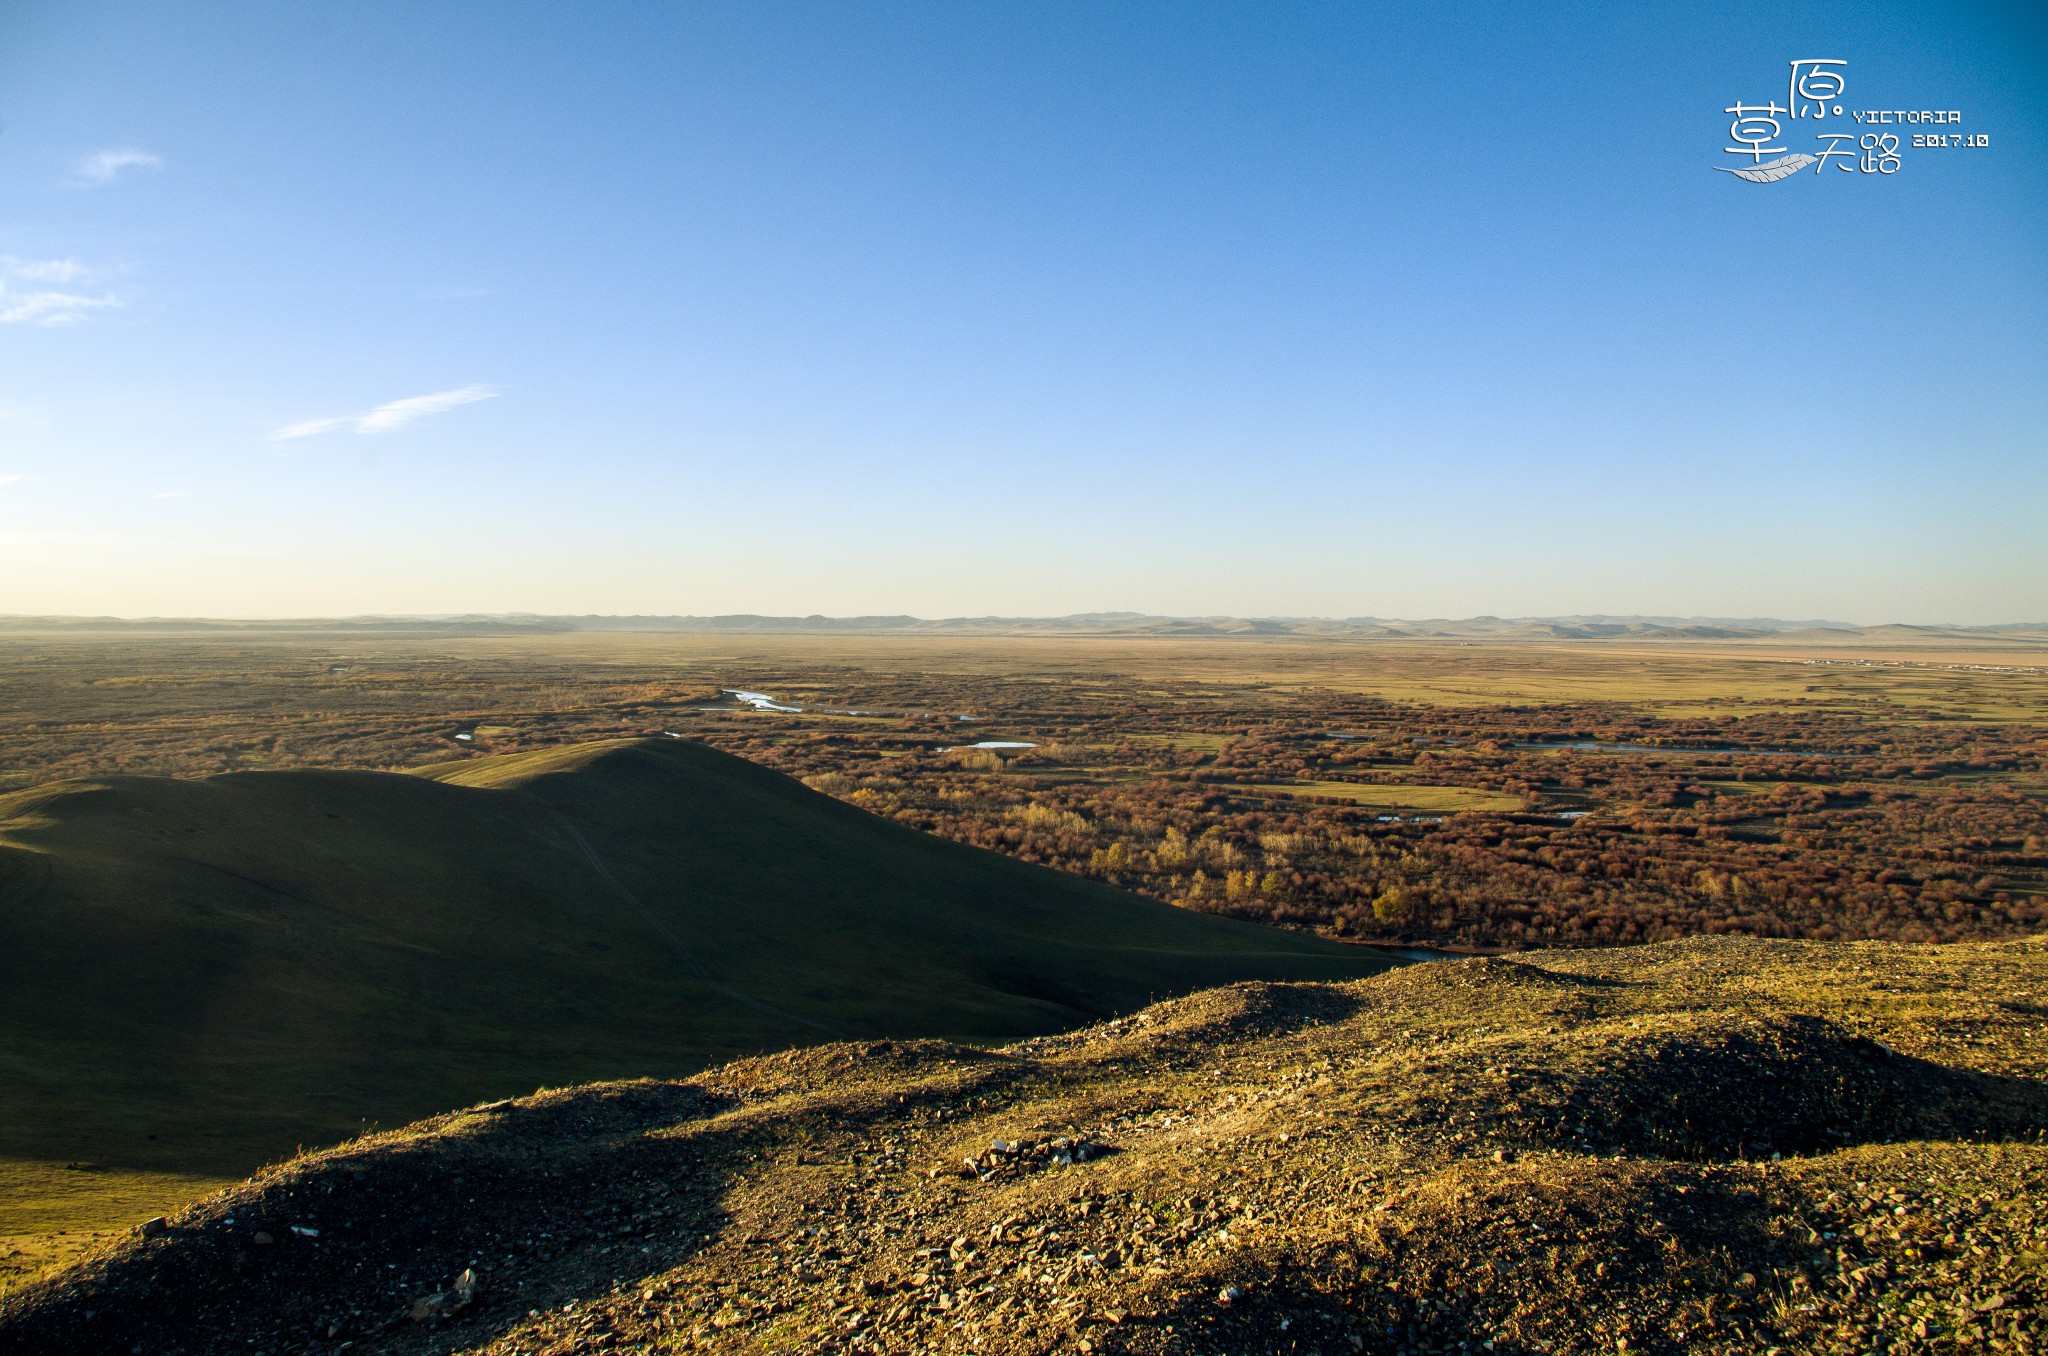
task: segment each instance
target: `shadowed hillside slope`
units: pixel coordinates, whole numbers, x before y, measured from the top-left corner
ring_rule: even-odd
[[[1246,984],[1171,1001],[1085,1031],[985,1050],[934,1042],[836,1044],[741,1061],[683,1081],[612,1083],[479,1106],[284,1164],[0,1303],[0,1353],[141,1348],[160,1356],[228,1350],[546,1356],[588,1351],[1081,1353],[1669,1353],[2039,1351],[2048,1292],[2048,945],[2041,940],[1949,947],[1700,940],[1633,949],[1444,962],[1346,984]]]
[[[679,741],[620,741],[393,774],[301,771],[234,774],[193,781],[129,777],[58,783],[0,798],[0,1159],[239,1177],[268,1157],[486,1097],[608,1077],[684,1074],[718,1060],[838,1037],[931,1037],[990,1042],[1067,1028],[1171,994],[1245,978],[1332,978],[1370,973],[1388,963],[1376,953],[1189,913],[897,827],[737,758]]]

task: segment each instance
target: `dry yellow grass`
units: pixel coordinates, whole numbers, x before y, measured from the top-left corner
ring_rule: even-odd
[[[122,1229],[181,1205],[196,1196],[226,1184],[231,1179],[80,1164],[70,1165],[19,1159],[0,1159],[0,1234],[42,1233],[57,1229]]]
[[[231,1183],[227,1179],[0,1158],[0,1294],[51,1267],[63,1265],[87,1249],[150,1218],[175,1212],[193,1199]]]

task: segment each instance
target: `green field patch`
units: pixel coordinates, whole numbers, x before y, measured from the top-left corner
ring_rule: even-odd
[[[1450,813],[1472,811],[1518,811],[1524,803],[1521,795],[1460,786],[1415,784],[1377,785],[1347,782],[1317,781],[1289,783],[1234,783],[1230,789],[1288,796],[1337,798],[1363,805]]]
[[[68,1164],[0,1157],[0,1235],[31,1235],[63,1230],[120,1230],[172,1211],[205,1194],[231,1184],[231,1178],[101,1167],[79,1162]]]
[[[234,1183],[230,1178],[106,1168],[76,1162],[70,1164],[0,1158],[0,1294],[71,1262],[90,1249],[120,1236],[146,1220],[176,1212],[192,1201]]]
[[[806,711],[792,718],[795,723],[815,722],[823,724],[892,725],[900,721],[902,717],[880,715]]]
[[[1130,743],[1145,745],[1163,745],[1175,748],[1210,753],[1220,752],[1224,747],[1236,739],[1236,735],[1217,733],[1174,732],[1162,734],[1137,734],[1126,736]]]

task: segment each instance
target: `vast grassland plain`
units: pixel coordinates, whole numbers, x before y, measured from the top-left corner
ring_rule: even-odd
[[[2048,923],[2048,648],[1765,643],[1635,645],[1266,639],[581,634],[437,639],[357,637],[10,640],[0,644],[0,718],[8,721],[0,788],[121,770],[178,776],[283,767],[397,768],[604,737],[673,733],[738,753],[897,821],[1187,906],[1358,939],[1479,949],[1634,942],[1702,933],[1949,940],[2013,935]],[[757,709],[728,692],[764,692],[790,710]]]
[[[458,782],[504,755],[542,754],[589,740],[677,736],[738,754],[888,820],[1192,909],[1354,941],[1492,952],[1654,941],[1708,933],[1829,940],[1990,941],[2040,932],[2048,910],[2048,650],[1935,644],[1522,642],[1223,638],[586,634],[513,636],[291,635],[29,636],[0,640],[0,794],[29,797],[54,780],[125,774],[180,778],[295,769],[421,770]],[[235,1174],[231,1163],[133,1162],[117,1174],[21,1154],[1,1169],[0,1273],[25,1274],[102,1228],[123,1226]],[[761,709],[733,692],[765,693],[788,710]]]

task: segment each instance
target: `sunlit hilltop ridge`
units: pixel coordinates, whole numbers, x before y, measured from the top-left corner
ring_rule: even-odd
[[[2038,1351],[2048,1187],[2048,1041],[2038,1008],[1991,995],[2041,994],[2048,958],[2040,940],[1951,947],[1718,940],[1422,965],[1347,984],[1241,984],[1158,1005],[1088,1029],[987,1050],[933,1041],[839,1044],[728,1064],[685,1080],[614,1083],[493,1102],[298,1158],[202,1201],[0,1304],[0,1350],[147,1350],[184,1356],[233,1349],[550,1356],[593,1351],[1155,1356],[1682,1353]]]

